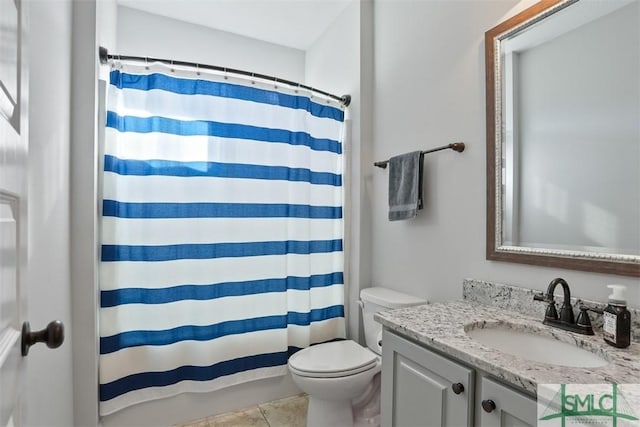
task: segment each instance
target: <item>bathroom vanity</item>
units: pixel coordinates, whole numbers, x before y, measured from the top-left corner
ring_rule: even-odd
[[[580,335],[543,325],[542,318],[513,310],[516,305],[526,306],[526,299],[519,303],[514,296],[519,293],[525,295],[530,292],[521,288],[493,287],[493,292],[515,298],[492,298],[493,306],[478,303],[472,296],[462,301],[432,304],[378,313],[374,318],[383,325],[382,426],[537,426],[537,388],[539,384],[640,384],[640,344],[634,341],[628,349],[619,349],[606,345],[598,328],[593,336]],[[473,287],[473,281],[466,281],[465,288]],[[531,299],[527,306],[539,307]]]
[[[525,391],[506,384],[493,378],[484,371],[432,350],[425,346],[421,346],[386,329],[383,335],[384,348],[383,357],[382,426],[536,426],[536,398]]]

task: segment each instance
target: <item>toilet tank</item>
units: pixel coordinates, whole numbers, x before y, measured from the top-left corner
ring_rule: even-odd
[[[382,335],[382,325],[376,322],[373,318],[374,313],[381,311],[424,304],[428,302],[423,299],[386,288],[382,287],[363,288],[360,293],[360,306],[362,310],[363,318],[363,322],[367,347],[376,353],[381,355],[381,346],[379,345]]]

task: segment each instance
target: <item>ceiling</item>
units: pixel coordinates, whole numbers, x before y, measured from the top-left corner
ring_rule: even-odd
[[[124,6],[244,36],[306,51],[353,0],[117,0],[118,4]]]

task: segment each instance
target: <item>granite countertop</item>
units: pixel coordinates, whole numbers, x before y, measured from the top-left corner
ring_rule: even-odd
[[[627,349],[618,349],[605,343],[600,332],[593,336],[580,335],[543,325],[542,320],[501,308],[466,302],[447,302],[430,304],[376,313],[373,318],[388,329],[482,370],[510,384],[524,389],[535,395],[537,384],[553,384],[640,383],[640,343],[634,342]],[[492,349],[472,340],[466,333],[467,329],[497,327],[521,331],[532,331],[589,350],[610,362],[603,367],[589,368],[569,367],[531,361]]]

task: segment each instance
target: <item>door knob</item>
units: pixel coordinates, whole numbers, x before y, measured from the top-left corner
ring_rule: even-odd
[[[21,348],[22,356],[27,356],[29,351],[30,346],[39,342],[44,342],[50,348],[57,348],[64,342],[64,326],[62,322],[58,320],[49,323],[45,329],[31,333],[29,322],[24,322],[22,327]]]

